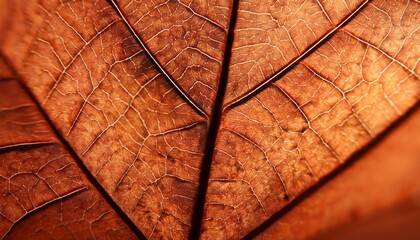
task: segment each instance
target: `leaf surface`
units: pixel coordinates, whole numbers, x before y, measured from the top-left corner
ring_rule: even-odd
[[[127,229],[127,237],[134,237],[132,223],[148,238],[168,238],[237,239],[251,233],[337,169],[416,105],[420,96],[419,75],[419,3],[415,1],[258,1],[254,0],[234,1],[127,1],[123,0],[97,1],[1,1],[1,7],[10,13],[0,19],[0,31],[4,37],[0,41],[1,53],[14,69],[0,63],[2,79],[19,78],[34,98],[30,99],[15,80],[4,80],[2,89],[18,89],[4,93],[4,119],[0,136],[4,158],[1,163],[2,169],[8,169],[10,159],[24,159],[31,155],[41,165],[24,171],[36,172],[46,164],[58,158],[74,167],[66,176],[51,176],[65,179],[77,174],[80,183],[64,183],[53,188],[49,182],[33,196],[41,199],[29,206],[24,206],[25,194],[11,193],[27,212],[51,202],[67,201],[70,209],[81,202],[77,197],[88,192],[89,198],[101,200],[122,229]],[[40,214],[65,213],[52,209],[58,204],[53,204]],[[1,174],[9,181],[13,170],[8,170]],[[15,213],[14,221],[26,215]],[[67,196],[76,190],[76,197]],[[60,136],[58,141],[52,130]],[[38,112],[37,105],[45,117]]]
[[[0,79],[0,157],[1,161],[0,178],[0,237],[12,239],[41,238],[45,239],[60,238],[68,238],[72,236],[84,236],[88,238],[103,238],[134,239],[135,236],[132,231],[116,212],[88,180],[75,161],[56,138],[44,118],[38,111],[37,107],[25,92],[15,78]]]
[[[418,131],[420,127],[420,113],[419,108],[405,121],[383,139],[371,150],[349,165],[334,180],[328,182],[322,186],[312,195],[306,198],[273,224],[255,239],[303,239],[316,236],[320,239],[373,239],[412,238],[419,235],[418,228],[414,226],[418,219],[420,191],[416,176],[420,170],[420,164],[418,160],[420,153],[420,138],[409,138],[413,131]],[[409,222],[405,222],[406,216],[414,216],[410,219],[414,225]]]

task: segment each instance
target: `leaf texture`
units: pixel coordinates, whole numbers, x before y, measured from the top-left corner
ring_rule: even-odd
[[[418,6],[409,6],[415,2],[408,3],[396,2],[392,11],[383,7],[385,3],[379,1],[368,4],[353,18],[346,18],[349,23],[339,29],[323,44],[291,67],[286,67],[287,73],[276,76],[271,80],[258,83],[258,74],[250,73],[252,77],[240,76],[238,81],[248,81],[231,87],[244,94],[247,86],[254,89],[259,84],[261,90],[250,95],[244,95],[237,104],[227,106],[223,114],[209,181],[203,227],[204,233],[208,232],[209,237],[219,234],[223,237],[239,237],[248,233],[332,170],[338,166],[417,102],[419,94],[418,75],[415,71],[418,60],[410,57],[413,40],[397,41],[398,35],[394,33],[401,29],[400,19],[412,19],[417,14]],[[240,2],[236,35],[247,34],[250,40],[259,24],[254,15],[260,16],[263,21],[273,21],[270,16],[274,14],[268,10],[263,13],[249,12],[248,7],[259,8],[245,2]],[[280,54],[266,55],[267,61],[259,55],[255,64],[264,73],[259,79],[265,80],[271,73],[264,69],[272,69],[276,72],[283,71],[281,62],[275,60]],[[275,42],[266,45],[250,43],[232,50],[231,72],[235,65],[253,60],[241,59],[235,62],[235,54],[242,58],[241,48],[266,48],[259,51],[255,49],[250,52],[274,52]],[[308,4],[305,0],[298,9],[310,17],[314,7],[318,7],[318,13],[326,18],[307,19],[308,23],[328,24],[329,15],[321,3]],[[366,26],[360,27],[360,22],[380,24],[382,34],[374,32],[364,33]],[[258,25],[242,29],[240,22],[247,17]],[[417,28],[405,29],[407,36],[418,36]],[[300,40],[285,32],[283,37],[292,43]],[[295,28],[316,33],[309,25]],[[229,78],[233,82],[228,82],[226,98],[229,103],[229,83],[235,84],[234,78]],[[391,42],[393,47],[386,52],[381,49]],[[277,49],[288,47],[281,42]],[[376,37],[371,39],[363,39],[366,35]],[[220,229],[231,229],[230,234]],[[278,30],[277,25],[273,23],[273,29]],[[245,74],[249,71],[235,71]],[[269,65],[276,62],[278,66]]]
[[[35,238],[40,239],[69,238],[69,236],[84,236],[88,238],[105,238],[134,239],[135,236],[132,231],[88,180],[76,163],[56,138],[42,115],[38,112],[37,107],[27,95],[19,84],[16,79],[1,79],[0,84],[0,137],[0,157],[1,161],[0,178],[0,207],[0,238],[19,239]],[[33,231],[24,231],[30,227]]]
[[[420,44],[418,1],[344,1],[331,0],[265,1],[249,0],[238,1],[210,0],[124,1],[38,0],[34,1],[1,1],[0,33],[0,50],[3,57],[0,64],[1,90],[0,148],[4,203],[1,209],[0,234],[16,238],[36,233],[24,231],[26,225],[38,224],[40,233],[52,236],[57,232],[74,236],[136,238],[138,228],[145,237],[153,239],[168,238],[237,239],[248,235],[341,166],[416,105],[420,97],[419,74]],[[44,216],[51,216],[47,224],[42,224]]]
[[[352,224],[360,226],[354,228],[362,229],[365,225],[368,229],[378,222],[383,222],[384,215],[390,215],[390,218],[399,221],[406,211],[410,215],[419,211],[418,200],[420,196],[420,188],[417,182],[417,175],[420,170],[420,163],[418,159],[420,152],[420,138],[407,139],[413,131],[418,131],[420,127],[420,112],[418,108],[413,114],[395,130],[384,138],[378,145],[347,168],[333,181],[329,181],[311,196],[305,199],[291,211],[274,223],[263,233],[255,239],[303,239],[318,235],[318,239],[393,239],[401,238],[410,239],[418,235],[418,228],[414,225],[410,227],[410,223],[398,224],[394,223],[390,225],[382,224],[374,235],[369,236],[369,230],[358,236],[356,231],[350,227],[338,227],[344,223],[359,219]],[[392,209],[396,205],[407,210]],[[418,222],[418,216],[415,216],[413,223]],[[411,235],[410,231],[414,231],[416,235]],[[337,228],[335,235],[333,229]],[[397,152],[396,149],[403,149]],[[351,237],[346,237],[347,233]]]

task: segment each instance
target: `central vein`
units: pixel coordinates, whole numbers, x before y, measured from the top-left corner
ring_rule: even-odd
[[[199,187],[194,210],[190,235],[190,239],[199,239],[204,211],[205,200],[213,157],[217,135],[220,125],[222,114],[224,100],[228,77],[228,73],[232,47],[234,38],[234,28],[237,18],[237,12],[239,0],[234,0],[232,6],[230,21],[227,33],[224,55],[217,93],[214,107],[211,115],[203,161],[199,183]]]

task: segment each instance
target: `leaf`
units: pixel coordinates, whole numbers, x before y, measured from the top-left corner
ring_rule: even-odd
[[[1,1],[2,11],[9,12],[0,21],[0,49],[11,69],[2,65],[1,76],[19,78],[35,101],[30,100],[15,80],[2,81],[4,94],[14,95],[3,100],[5,120],[3,125],[12,130],[17,120],[17,130],[1,133],[2,159],[9,159],[42,158],[41,164],[49,163],[58,156],[66,155],[64,165],[57,166],[57,172],[68,163],[75,168],[69,173],[58,178],[68,179],[76,173],[79,184],[65,182],[56,189],[48,181],[32,195],[40,200],[29,206],[22,205],[26,213],[48,204],[48,208],[26,218],[32,221],[56,206],[56,200],[80,203],[76,198],[87,192],[92,192],[91,202],[102,201],[116,225],[106,225],[98,230],[117,229],[122,238],[140,237],[137,228],[148,238],[240,238],[252,233],[257,228],[277,215],[328,177],[417,104],[419,97],[419,3],[415,1],[261,1],[253,0],[233,1],[54,1]],[[13,201],[24,202],[28,198],[5,187],[5,193],[19,196]],[[92,232],[73,226],[81,232],[74,235],[84,236]],[[33,234],[17,227],[13,234]],[[52,215],[64,214],[65,210],[55,207]],[[33,107],[32,111],[20,107],[22,101]],[[2,212],[13,223],[26,214],[14,218]],[[24,182],[37,183],[42,181],[25,177]],[[2,169],[7,169],[8,161],[1,161]],[[8,170],[0,176],[9,176],[14,170]],[[17,170],[39,172],[33,163],[31,170]],[[6,205],[8,209],[20,208],[16,205]],[[98,209],[91,212],[102,217]],[[39,115],[36,105],[45,116]],[[65,197],[75,191],[74,197]]]

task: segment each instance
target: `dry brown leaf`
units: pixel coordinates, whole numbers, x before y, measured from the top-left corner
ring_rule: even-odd
[[[107,234],[119,237],[233,239],[254,235],[306,195],[375,139],[393,123],[407,114],[419,101],[420,18],[418,1],[344,1],[330,0],[266,1],[254,0],[232,1],[158,1],[98,0],[4,1],[0,2],[0,49],[3,57],[0,62],[1,94],[0,146],[2,190],[0,234],[12,237],[30,236],[39,232],[26,227],[37,222],[52,238],[59,236],[95,238]],[[64,220],[51,217],[43,225],[44,215],[64,216],[74,210],[82,213]],[[103,219],[105,226],[96,226]],[[301,237],[312,237],[314,232]]]

